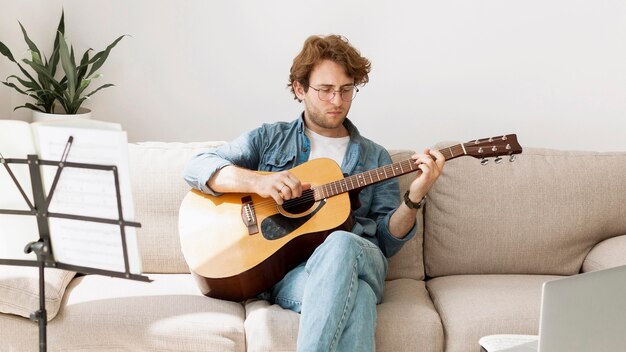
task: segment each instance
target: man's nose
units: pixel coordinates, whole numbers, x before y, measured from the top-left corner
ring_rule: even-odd
[[[341,97],[341,93],[339,92],[334,92],[334,94],[331,100],[330,101],[333,105],[338,106],[339,106],[343,104],[343,101]]]

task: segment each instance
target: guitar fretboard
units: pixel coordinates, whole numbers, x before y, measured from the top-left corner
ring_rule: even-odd
[[[315,200],[319,200],[364,187],[396,177],[418,170],[418,166],[413,159],[409,159],[383,166],[378,168],[354,175],[346,177],[343,179],[317,186],[313,188]],[[446,161],[466,154],[463,143],[439,150],[444,156]]]

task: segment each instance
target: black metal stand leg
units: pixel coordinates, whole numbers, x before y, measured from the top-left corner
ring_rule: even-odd
[[[34,252],[36,255],[38,260],[39,278],[39,297],[40,309],[30,315],[30,319],[38,322],[39,330],[39,352],[47,352],[47,312],[45,306],[45,255],[50,252],[42,240],[36,242],[32,242],[27,245],[25,249],[26,253]]]
[[[38,321],[39,329],[39,347],[40,352],[46,352],[47,348],[47,312],[45,306],[45,289],[44,270],[44,266],[43,262],[40,262],[39,269],[39,288],[40,310],[36,312],[36,320]]]

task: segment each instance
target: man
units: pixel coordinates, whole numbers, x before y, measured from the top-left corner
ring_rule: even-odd
[[[303,49],[294,60],[291,69],[289,86],[296,99],[304,104],[304,111],[296,121],[266,124],[215,150],[198,155],[186,166],[185,179],[193,187],[212,195],[228,192],[255,193],[281,204],[287,200],[299,197],[309,186],[287,170],[317,157],[328,157],[337,161],[344,174],[356,174],[391,163],[391,158],[384,148],[361,136],[347,116],[359,87],[367,83],[371,65],[343,36],[311,36],[305,41]],[[426,149],[424,153],[411,156],[420,170],[403,201],[399,206],[399,186],[395,179],[364,188],[359,195],[361,206],[353,211],[355,223],[351,231],[335,231],[319,246],[308,260],[288,273],[269,293],[269,300],[285,308],[301,313],[297,351],[375,351],[376,304],[381,303],[388,258],[393,255],[415,234],[417,209],[442,170],[445,160],[438,151]],[[252,170],[273,171],[269,174],[259,174]]]

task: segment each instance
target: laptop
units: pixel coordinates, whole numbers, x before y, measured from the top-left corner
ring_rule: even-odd
[[[539,336],[517,335],[493,335],[482,338],[479,342],[485,352],[576,352],[580,351],[607,352],[626,351],[626,265],[608,269],[571,276],[543,283],[539,331]]]

